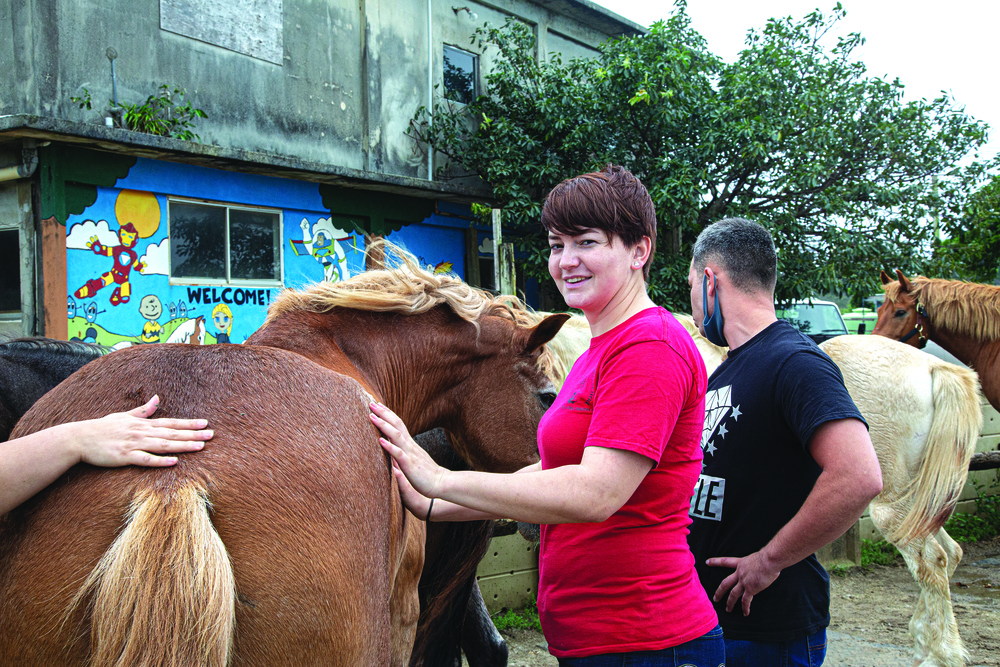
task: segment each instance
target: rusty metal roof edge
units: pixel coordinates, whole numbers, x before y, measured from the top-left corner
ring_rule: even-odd
[[[31,138],[41,141],[61,141],[112,152],[241,172],[275,176],[286,178],[401,194],[417,197],[468,203],[493,200],[492,192],[486,185],[475,187],[404,176],[371,172],[324,163],[303,160],[290,156],[211,145],[99,125],[28,114],[0,115],[0,138]]]

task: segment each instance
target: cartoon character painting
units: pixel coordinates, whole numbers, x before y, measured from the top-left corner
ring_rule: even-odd
[[[217,343],[230,343],[230,337],[232,326],[233,316],[230,308],[225,303],[219,303],[213,308],[212,315],[213,322],[217,330],[216,337]]]
[[[347,267],[346,254],[338,242],[350,240],[352,237],[347,233],[333,227],[331,218],[321,218],[312,227],[311,232],[308,219],[303,218],[300,224],[303,235],[302,241],[291,239],[292,250],[297,256],[310,255],[323,267],[325,281],[334,282],[346,279],[350,277]]]
[[[106,247],[99,241],[96,235],[91,237],[86,246],[96,254],[113,257],[113,267],[98,278],[91,279],[73,294],[78,298],[86,298],[94,296],[99,290],[113,282],[117,284],[110,298],[110,303],[115,306],[129,301],[131,288],[128,280],[132,268],[141,273],[146,264],[139,260],[137,253],[133,249],[138,239],[139,233],[130,221],[120,228],[118,233],[119,245],[112,247]]]
[[[143,343],[156,343],[160,342],[160,335],[162,331],[162,327],[157,321],[163,311],[162,305],[159,299],[156,295],[150,294],[143,297],[140,303],[139,313],[148,321],[144,324],[140,340]]]

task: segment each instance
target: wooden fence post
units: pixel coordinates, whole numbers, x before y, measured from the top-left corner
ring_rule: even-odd
[[[514,252],[512,243],[503,243],[502,239],[501,218],[501,210],[495,208],[491,210],[493,226],[494,238],[494,285],[497,292],[501,294],[516,295]]]

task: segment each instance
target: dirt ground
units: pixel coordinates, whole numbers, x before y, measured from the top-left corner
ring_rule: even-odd
[[[845,575],[831,577],[831,626],[828,631],[829,649],[825,665],[829,667],[910,667],[913,658],[912,643],[908,630],[908,624],[920,591],[900,558],[897,565],[875,567],[868,571],[854,570]],[[987,541],[963,546],[965,554],[951,582],[951,594],[959,631],[972,658],[971,666],[1000,666],[1000,537]],[[508,667],[556,667],[557,661],[547,652],[542,634],[530,631],[513,631],[505,634],[510,652]]]

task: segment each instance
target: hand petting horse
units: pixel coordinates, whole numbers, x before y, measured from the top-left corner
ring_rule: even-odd
[[[417,585],[423,558],[424,524],[403,509],[390,467],[367,416],[367,402],[376,397],[420,431],[441,425],[451,433],[456,452],[474,469],[511,472],[536,460],[535,431],[551,384],[536,367],[542,345],[555,334],[565,317],[548,318],[533,328],[523,326],[516,301],[494,299],[450,276],[435,276],[405,258],[398,268],[366,272],[353,280],[282,293],[261,330],[244,346],[152,345],[124,350],[92,362],[41,399],[19,423],[15,435],[141,403],[156,388],[164,417],[195,412],[210,419],[217,437],[203,450],[186,456],[173,468],[151,472],[134,467],[104,471],[82,465],[8,515],[0,528],[0,663],[21,665],[146,664],[175,665],[406,665],[418,617]]]

